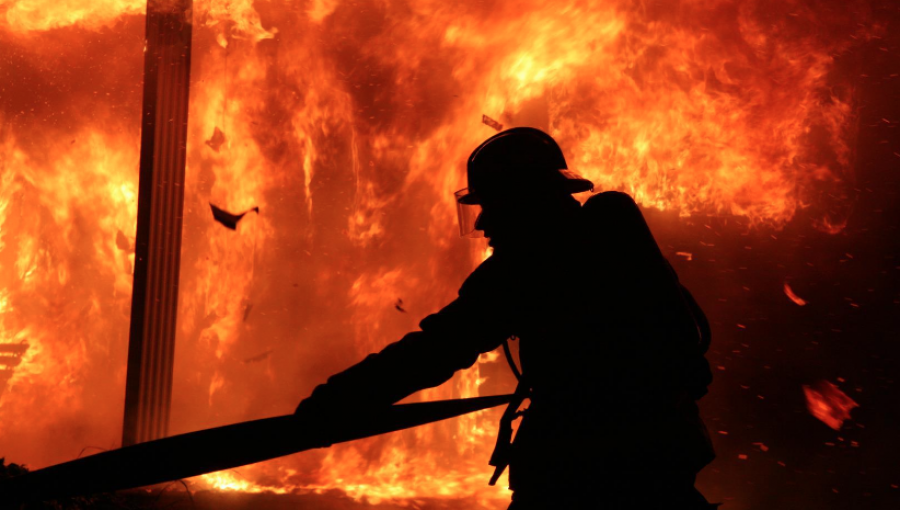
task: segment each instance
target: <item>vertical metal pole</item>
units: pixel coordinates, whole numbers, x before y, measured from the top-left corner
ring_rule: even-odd
[[[171,396],[182,226],[183,190],[185,167],[192,27],[191,22],[192,0],[148,0],[146,22],[146,39],[136,246],[126,386],[123,440],[125,446],[162,437],[167,434]]]

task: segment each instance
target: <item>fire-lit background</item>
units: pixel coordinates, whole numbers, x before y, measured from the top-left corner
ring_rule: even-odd
[[[171,433],[289,413],[324,378],[416,328],[417,321],[450,300],[465,277],[485,256],[486,245],[457,238],[452,191],[465,186],[464,160],[474,146],[495,132],[483,114],[506,127],[529,125],[548,130],[561,143],[571,168],[594,180],[600,190],[626,190],[641,203],[662,248],[714,323],[710,363],[717,377],[701,407],[720,457],[700,475],[700,490],[727,508],[882,509],[900,506],[897,390],[900,290],[898,179],[900,175],[900,41],[896,33],[899,8],[890,0],[624,0],[537,2],[394,0],[196,0],[193,15],[194,31],[183,244]],[[140,0],[0,0],[0,344],[15,344],[24,354],[0,360],[0,457],[37,468],[120,444],[137,195],[145,3]],[[345,505],[417,505],[422,508],[505,508],[508,490],[486,486],[498,412],[490,412],[192,480],[194,490],[308,494]],[[449,383],[415,398],[431,399],[508,392],[514,385],[502,356],[491,353]],[[815,390],[829,383],[859,405],[837,431],[813,415]],[[236,213],[258,205],[233,232],[213,222],[209,202]],[[584,284],[600,280],[608,268],[592,267]],[[598,419],[615,419],[615,409],[598,409]]]

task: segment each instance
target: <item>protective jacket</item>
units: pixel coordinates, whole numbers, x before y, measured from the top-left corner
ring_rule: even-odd
[[[496,349],[506,338],[517,336],[523,375],[532,389],[530,405],[518,430],[512,450],[510,482],[516,504],[525,508],[539,507],[541,502],[559,508],[560,497],[570,498],[573,505],[600,500],[641,502],[648,509],[655,498],[673,503],[673,497],[694,501],[693,476],[714,457],[695,403],[704,393],[712,378],[704,355],[709,343],[709,328],[703,313],[662,256],[636,205],[626,194],[601,193],[574,210],[552,239],[500,247],[467,278],[454,302],[420,322],[420,329],[334,377],[314,391],[308,402],[351,403],[360,407],[391,404],[421,389],[442,384],[458,370],[472,366],[480,354]],[[629,508],[624,502],[614,508]]]

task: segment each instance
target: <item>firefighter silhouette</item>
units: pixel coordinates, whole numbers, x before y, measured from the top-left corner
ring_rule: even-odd
[[[299,404],[298,412],[335,413],[390,405],[419,390],[440,385],[457,371],[472,366],[480,354],[496,349],[512,337],[518,337],[521,375],[517,396],[531,399],[512,445],[509,424],[518,402],[509,407],[491,463],[497,467],[493,481],[509,463],[513,510],[581,508],[626,509],[703,509],[712,507],[694,487],[695,475],[715,457],[695,402],[704,395],[712,377],[704,355],[711,339],[707,319],[660,251],[637,205],[627,194],[616,192],[595,193],[582,206],[571,194],[593,190],[593,184],[568,169],[560,147],[548,134],[533,128],[513,128],[489,138],[470,155],[467,167],[469,187],[456,193],[462,237],[487,236],[494,251],[464,282],[455,301],[421,321],[420,328],[330,379]]]

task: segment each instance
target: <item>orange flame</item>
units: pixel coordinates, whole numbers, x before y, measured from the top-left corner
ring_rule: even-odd
[[[687,0],[646,4],[626,1],[452,5],[426,0],[402,4],[316,0],[303,5],[245,0],[198,0],[193,4],[194,46],[172,431],[176,433],[288,412],[323,379],[416,327],[416,321],[451,300],[467,273],[491,253],[483,244],[457,240],[452,192],[464,186],[464,160],[470,150],[494,132],[484,115],[507,127],[530,125],[546,129],[559,140],[573,169],[592,179],[600,190],[627,190],[643,205],[682,214],[732,215],[754,225],[783,226],[800,211],[819,228],[835,233],[845,225],[855,126],[853,82],[836,71],[834,59],[877,31],[857,1],[825,12],[796,1]],[[16,67],[0,103],[0,342],[28,341],[28,350],[0,400],[0,453],[39,466],[73,458],[84,445],[117,446],[120,429],[135,226],[143,35],[142,0],[0,0],[0,58]],[[240,478],[224,473],[204,476],[205,483],[228,490],[341,490],[370,500],[473,494],[485,506],[500,507],[508,493],[485,485],[497,413],[493,411],[242,469]],[[513,384],[497,356],[483,356],[473,368],[416,398],[433,399],[510,390]],[[261,214],[246,217],[236,232],[223,229],[209,217],[209,202],[235,212],[258,206]],[[407,314],[392,306],[401,298]]]

